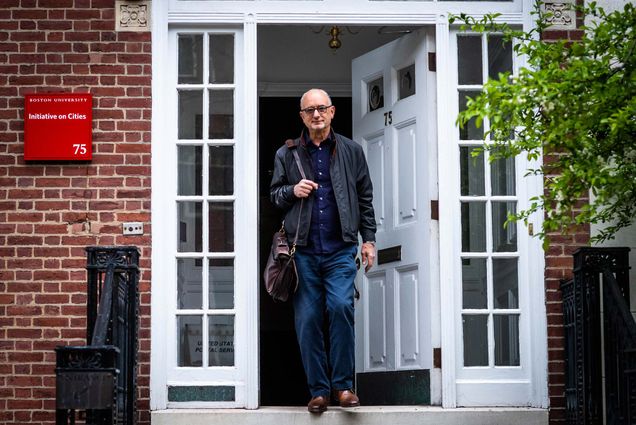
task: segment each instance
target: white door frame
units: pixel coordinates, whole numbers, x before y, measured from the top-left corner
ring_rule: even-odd
[[[170,67],[169,57],[166,53],[169,43],[168,30],[171,25],[198,25],[212,28],[229,24],[241,24],[243,28],[243,112],[246,117],[240,130],[246,140],[257,140],[257,24],[308,24],[393,25],[430,25],[435,27],[437,60],[437,135],[439,164],[452,164],[456,159],[450,149],[456,113],[450,100],[448,90],[455,85],[449,78],[450,54],[450,29],[446,13],[464,11],[478,17],[490,11],[502,11],[499,20],[529,28],[531,24],[529,12],[532,8],[532,0],[518,0],[511,2],[392,2],[355,0],[349,1],[325,0],[320,3],[322,12],[316,12],[317,2],[274,1],[238,2],[216,1],[179,1],[153,2],[152,15],[152,72],[152,223],[154,228],[152,245],[151,355],[150,410],[166,409],[167,405],[166,345],[171,344],[163,331],[166,307],[171,301],[170,294],[162,289],[162,279],[167,269],[165,255],[160,251],[168,240],[164,230],[171,228],[162,210],[165,200],[162,190],[162,172],[169,162],[167,147],[171,141],[165,136],[171,134],[164,117],[169,86],[165,84]],[[458,175],[448,167],[439,167],[439,228],[449,230],[440,232],[439,245],[440,260],[439,273],[440,290],[438,300],[441,306],[455,302],[452,285],[444,284],[458,281],[460,271],[453,262],[457,235],[452,220],[455,190],[450,188],[458,187]],[[440,319],[442,358],[442,405],[447,408],[456,406],[455,347],[456,318],[451,308],[441,308]],[[547,366],[545,362],[547,334],[546,326],[535,326],[533,330],[533,359],[539,359],[533,368],[534,390],[531,404],[538,406],[547,406]],[[236,189],[244,192],[246,201],[237,220],[253,230],[254,243],[249,250],[253,258],[257,258],[257,172]],[[252,353],[258,352],[258,291],[255,283],[245,294],[243,327]],[[258,356],[245,354],[245,408],[257,408],[259,387]],[[540,322],[545,324],[543,284],[543,252],[530,251],[529,259],[539,278],[530,286],[542,288],[533,292],[530,302]],[[259,273],[255,263],[241,274],[259,282]],[[256,171],[258,163],[255,155],[243,166]],[[541,184],[529,183],[529,192],[540,193]],[[387,13],[387,4],[392,12]]]

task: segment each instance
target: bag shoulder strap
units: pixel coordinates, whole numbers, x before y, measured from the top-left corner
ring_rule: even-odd
[[[301,162],[297,151],[297,145],[295,140],[291,139],[287,139],[285,143],[288,149],[291,150],[297,165],[300,173],[303,179],[307,179]]]
[[[297,143],[292,139],[287,139],[285,143],[289,150],[291,150],[300,173],[303,179],[307,179],[301,162],[299,156],[297,149]],[[304,198],[301,198],[301,202],[300,207],[296,229],[296,233],[294,239],[292,247],[290,250],[290,255],[293,256],[295,252],[298,236],[303,206],[304,202]]]

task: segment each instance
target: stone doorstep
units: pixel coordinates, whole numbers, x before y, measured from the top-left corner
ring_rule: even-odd
[[[298,425],[428,425],[548,425],[548,410],[535,408],[511,408],[507,407],[446,409],[436,406],[362,406],[357,408],[345,409],[338,407],[329,407],[328,411],[321,414],[310,414],[305,407],[262,407],[256,410],[234,409],[170,409],[151,412],[152,425],[285,425],[289,424]]]

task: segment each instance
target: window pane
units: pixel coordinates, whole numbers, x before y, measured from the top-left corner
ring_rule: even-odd
[[[512,222],[508,223],[504,229],[504,224],[506,221],[509,213],[514,214],[516,211],[516,202],[512,201],[506,202],[498,202],[492,201],[492,220],[493,252],[513,252],[517,250],[517,238],[516,223]]]
[[[484,252],[486,249],[486,239],[485,214],[486,202],[463,202],[461,206],[462,240],[462,252]]]
[[[487,331],[488,315],[462,315],[463,323],[464,367],[476,366],[488,366],[488,344]]]
[[[368,83],[367,84],[368,108],[368,112],[370,112],[384,107],[383,76]]]
[[[494,315],[495,352],[495,366],[520,366],[519,343],[519,315]]]
[[[399,94],[398,100],[400,100],[415,94],[416,93],[415,76],[415,65],[413,64],[409,66],[402,69],[398,70]]]
[[[179,91],[178,129],[178,139],[201,139],[202,135],[202,91]]]
[[[178,348],[177,358],[178,366],[202,366],[202,316],[189,315],[191,316],[177,316]]]
[[[494,309],[511,309],[518,308],[518,281],[517,258],[505,259],[493,258],[493,275]]]
[[[202,202],[178,202],[178,252],[202,252]]]
[[[459,85],[470,85],[475,84],[479,85],[483,83],[482,70],[482,47],[481,36],[457,36],[458,50],[458,80]]]
[[[477,127],[475,118],[473,118],[465,124],[463,128],[460,128],[460,140],[483,140],[483,123],[478,127]],[[459,91],[459,110],[463,112],[466,108],[467,101],[467,97],[475,98],[480,92],[474,91]]]
[[[232,139],[234,134],[233,132],[234,118],[234,94],[233,90],[210,90],[210,106],[209,139]]]
[[[487,281],[486,258],[477,258],[468,259],[464,258],[462,261],[462,297],[464,309],[487,309]]]
[[[177,287],[178,309],[198,309],[202,308],[202,274],[201,259],[177,259]]]
[[[210,146],[209,151],[209,189],[210,195],[233,195],[233,146]]]
[[[491,169],[491,187],[493,196],[514,196],[516,193],[515,158],[501,158],[490,163]]]
[[[209,250],[212,252],[231,252],[234,250],[233,213],[233,203],[211,203],[209,205],[209,241],[210,245]]]
[[[202,165],[202,146],[178,146],[178,195],[186,196],[189,195],[201,195],[202,193],[201,185]]]
[[[231,309],[234,305],[234,259],[209,259],[209,309]]]
[[[178,37],[178,84],[194,84],[203,82],[202,73],[203,75],[203,52],[202,43],[203,39],[201,34],[180,34]]]
[[[209,323],[209,366],[234,366],[234,316],[228,315],[208,315]]]
[[[210,74],[209,83],[233,83],[234,69],[234,39],[233,35],[227,34],[222,35],[210,35]]]
[[[489,78],[493,79],[497,79],[499,78],[498,74],[506,72],[512,73],[512,43],[508,41],[504,43],[503,37],[500,35],[490,35],[488,38],[488,54]]]
[[[485,195],[484,170],[484,157],[483,152],[480,152],[478,156],[473,157],[473,152],[479,152],[480,148],[472,147],[460,147],[461,192],[461,195],[466,196],[481,196]]]

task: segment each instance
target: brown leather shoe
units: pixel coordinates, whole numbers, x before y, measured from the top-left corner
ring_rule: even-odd
[[[341,407],[346,408],[356,407],[360,405],[360,402],[358,397],[353,391],[349,390],[340,390],[336,392],[338,401]]]
[[[308,406],[308,411],[312,413],[321,413],[327,410],[328,402],[328,398],[324,396],[316,396],[318,397],[313,397],[309,402],[307,408]]]

